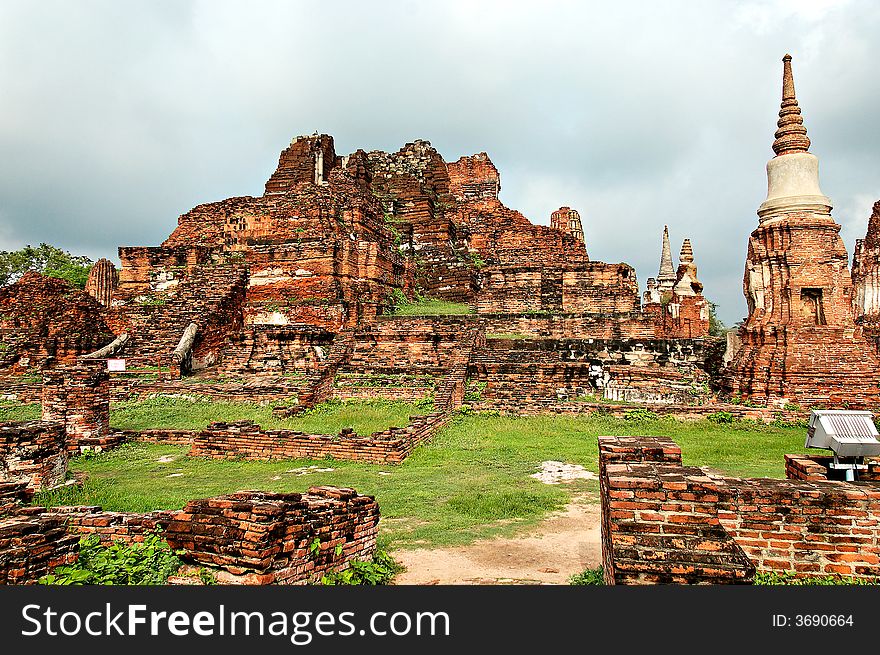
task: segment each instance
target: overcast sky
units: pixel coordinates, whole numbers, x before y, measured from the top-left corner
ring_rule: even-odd
[[[199,203],[240,195],[259,195],[291,137],[317,131],[334,135],[339,154],[360,148],[392,151],[417,138],[429,139],[447,160],[487,151],[502,175],[501,200],[537,223],[547,223],[552,210],[566,204],[580,211],[591,258],[635,265],[641,287],[657,273],[662,227],[668,223],[675,256],[684,237],[691,237],[706,295],[720,305],[720,315],[729,325],[745,315],[741,284],[748,233],[757,225],[756,209],[766,196],[766,174],[780,98],[782,55],[792,53],[798,97],[820,166],[822,189],[832,199],[848,252],[864,233],[872,203],[880,197],[880,72],[880,4],[874,1],[780,0],[765,2],[302,2],[0,1],[0,250],[46,241],[78,253],[115,259],[118,245],[157,245],[175,228],[177,216]]]

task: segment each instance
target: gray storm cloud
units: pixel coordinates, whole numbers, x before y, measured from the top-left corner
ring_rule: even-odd
[[[640,283],[657,272],[662,225],[669,224],[674,249],[690,236],[708,297],[719,304],[721,317],[730,324],[745,315],[741,281],[747,236],[757,223],[755,211],[767,192],[764,166],[769,156],[779,102],[782,54],[793,54],[797,89],[814,152],[820,158],[823,191],[832,198],[848,250],[864,234],[871,204],[880,197],[880,135],[875,127],[880,91],[876,70],[880,8],[875,2],[835,1],[586,3],[582,2],[23,2],[4,0],[0,12],[0,249],[44,241],[94,257],[115,257],[116,246],[159,244],[176,225],[176,217],[198,203],[239,195],[258,195],[290,137],[317,131],[334,134],[339,153],[359,148],[393,150],[416,138],[427,138],[448,160],[485,149],[502,172],[502,201],[540,224],[561,204],[580,210],[592,258],[636,265]]]

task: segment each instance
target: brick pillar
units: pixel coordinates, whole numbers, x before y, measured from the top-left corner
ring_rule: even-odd
[[[67,449],[70,454],[77,454],[86,450],[102,450],[117,444],[110,437],[109,414],[109,377],[103,361],[91,362],[79,362],[73,365],[59,366],[44,373],[42,399],[42,420],[62,422],[65,428]]]

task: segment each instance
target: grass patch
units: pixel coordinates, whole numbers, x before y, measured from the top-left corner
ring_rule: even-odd
[[[533,336],[526,334],[513,332],[515,333],[486,333],[486,339],[512,340],[520,340],[529,339]]]
[[[39,420],[41,417],[41,408],[40,403],[24,404],[7,401],[2,401],[0,404],[0,422],[24,421]]]
[[[457,315],[474,314],[473,310],[469,305],[462,303],[457,303],[436,299],[425,298],[396,306],[391,315],[400,316],[420,316],[443,315]]]
[[[271,406],[245,403],[225,402],[207,402],[182,398],[157,397],[148,400],[116,403],[111,412],[111,427],[119,429],[139,430],[155,428],[180,429],[200,429],[215,421],[251,420],[268,429],[288,429],[320,434],[335,434],[344,428],[353,428],[357,433],[366,435],[395,426],[402,427],[408,424],[409,416],[431,411],[425,404],[383,400],[329,401],[321,404],[294,417],[280,419],[273,417]]]
[[[351,487],[376,497],[382,509],[381,538],[388,548],[458,545],[497,535],[509,536],[536,524],[551,511],[563,508],[575,494],[598,498],[596,480],[581,480],[563,485],[545,485],[529,477],[546,460],[565,461],[597,472],[597,435],[669,435],[682,446],[685,465],[708,465],[736,475],[784,477],[783,453],[803,452],[804,428],[765,426],[741,421],[729,426],[706,421],[681,423],[666,419],[642,420],[569,416],[512,417],[472,414],[459,416],[436,436],[432,443],[418,449],[399,466],[386,466],[347,461],[221,461],[186,457],[185,447],[132,443],[105,454],[75,458],[71,463],[72,471],[88,474],[82,488],[68,487],[36,496],[40,504],[99,504],[110,510],[144,511],[181,508],[190,499],[228,493],[245,488],[280,492],[305,491],[309,486],[326,484]],[[232,420],[223,403],[211,403],[201,410]],[[362,413],[368,404],[356,403],[339,411]],[[326,433],[330,428],[320,414],[305,418],[325,422],[317,424]],[[270,417],[268,408],[247,407],[247,411]],[[142,402],[140,421],[148,419],[150,407]],[[163,463],[160,458],[174,458]]]

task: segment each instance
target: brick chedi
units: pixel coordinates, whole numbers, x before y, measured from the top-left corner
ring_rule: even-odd
[[[551,227],[566,232],[580,241],[585,242],[584,234],[580,215],[577,211],[566,206],[564,206],[555,211],[551,214]]]
[[[877,401],[880,361],[867,345],[860,328],[855,325],[852,310],[852,286],[845,247],[839,235],[840,227],[831,216],[831,201],[819,190],[817,158],[808,151],[810,144],[795,94],[790,55],[785,55],[784,62],[782,102],[773,147],[776,156],[767,164],[768,197],[758,210],[759,224],[749,239],[743,287],[750,313],[738,332],[742,342],[727,369],[723,385],[730,392],[752,400],[830,405],[873,406]]]
[[[874,204],[872,214],[869,219],[866,237],[856,241],[852,264],[853,298],[853,310],[857,323],[861,325],[865,333],[874,343],[876,347],[880,342],[880,200]]]
[[[104,258],[97,260],[90,270],[85,289],[87,293],[103,306],[106,307],[110,306],[114,292],[118,284],[118,274],[115,267],[112,262]]]
[[[644,304],[643,311],[653,316],[657,324],[658,334],[670,338],[698,338],[707,336],[709,332],[709,303],[702,295],[703,285],[698,280],[692,245],[690,239],[685,239],[680,252],[678,270],[674,269],[667,225],[663,228],[660,267],[657,278],[649,278],[644,296]]]

